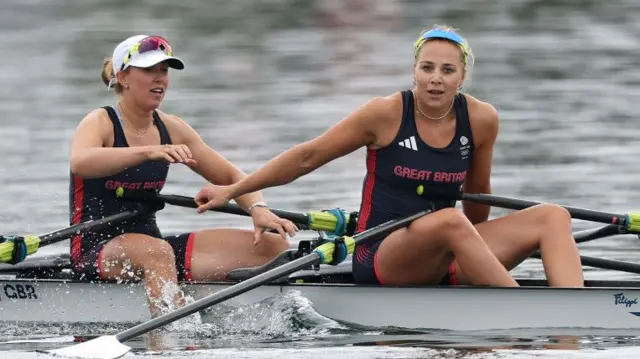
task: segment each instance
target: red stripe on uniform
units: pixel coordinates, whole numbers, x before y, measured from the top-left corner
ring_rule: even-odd
[[[377,261],[379,252],[377,252],[374,254],[373,265],[374,274],[376,278],[376,279],[380,285],[385,285],[385,282],[382,281],[380,276],[379,274]]]
[[[367,160],[366,164],[367,168],[367,175],[364,187],[360,215],[357,227],[356,232],[364,231],[367,227],[367,224],[371,211],[373,191],[375,183],[376,151],[377,150],[367,149]]]
[[[449,268],[449,281],[450,285],[454,286],[458,285],[458,282],[455,274],[456,270],[456,262],[452,262]]]
[[[189,236],[187,240],[185,253],[184,266],[184,275],[185,281],[191,281],[192,279],[191,270],[191,266],[193,246],[195,235],[193,231]]]
[[[82,178],[78,176],[74,175],[74,179],[73,183],[74,185],[73,204],[74,208],[73,211],[72,224],[76,224],[80,223],[83,214],[84,200],[84,183]],[[81,251],[82,235],[80,234],[72,237],[71,244],[71,259],[74,263],[80,261]]]

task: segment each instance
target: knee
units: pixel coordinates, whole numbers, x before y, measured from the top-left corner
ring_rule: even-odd
[[[464,214],[463,212],[457,209],[453,208],[448,208],[441,210],[440,227],[440,231],[446,235],[451,238],[455,238],[459,237],[464,236],[470,232],[474,231],[473,225]]]
[[[564,208],[558,205],[554,204],[548,204],[544,203],[536,206],[532,208],[536,213],[535,217],[537,224],[542,225],[554,225],[559,223],[571,224],[571,216],[569,212]]]
[[[461,240],[465,240],[474,236],[470,236],[475,230],[472,223],[468,219],[460,210],[453,208],[445,208],[423,217],[416,221],[414,228],[419,232],[419,238],[429,238],[433,240],[434,235],[449,243]]]
[[[143,261],[142,266],[145,269],[156,269],[163,266],[168,266],[175,267],[175,255],[173,249],[169,243],[163,240],[158,239],[152,241],[147,247],[143,256],[142,255]]]

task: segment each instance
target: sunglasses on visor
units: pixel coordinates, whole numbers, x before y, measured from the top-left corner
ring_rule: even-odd
[[[121,70],[122,71],[135,53],[142,54],[151,51],[155,51],[159,50],[162,51],[169,56],[173,56],[172,50],[167,40],[160,36],[151,36],[143,39],[131,48],[129,52],[125,57],[122,65]]]

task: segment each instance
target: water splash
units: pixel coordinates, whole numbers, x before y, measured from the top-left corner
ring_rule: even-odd
[[[163,315],[174,311],[183,305],[187,305],[194,302],[193,297],[184,294],[183,291],[177,284],[167,281],[163,284],[161,296],[152,302],[160,309],[160,314]],[[185,332],[191,332],[201,330],[202,320],[200,313],[194,313],[190,315],[173,322],[161,328],[166,331]],[[177,303],[184,303],[181,305],[175,303]]]
[[[313,336],[320,336],[337,331],[343,331],[347,329],[342,324],[322,316],[313,310],[311,302],[296,291],[291,291],[252,304],[235,306],[223,303],[201,312],[204,323],[183,325],[174,327],[173,331],[187,332],[200,338],[214,338],[227,341],[239,340],[245,342],[280,339],[294,340],[298,338]]]

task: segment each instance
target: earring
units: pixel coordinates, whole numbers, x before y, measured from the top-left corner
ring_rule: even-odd
[[[416,79],[417,78],[413,77],[413,85],[416,85]]]
[[[129,89],[129,85],[128,84],[124,84],[124,88],[127,89]]]

